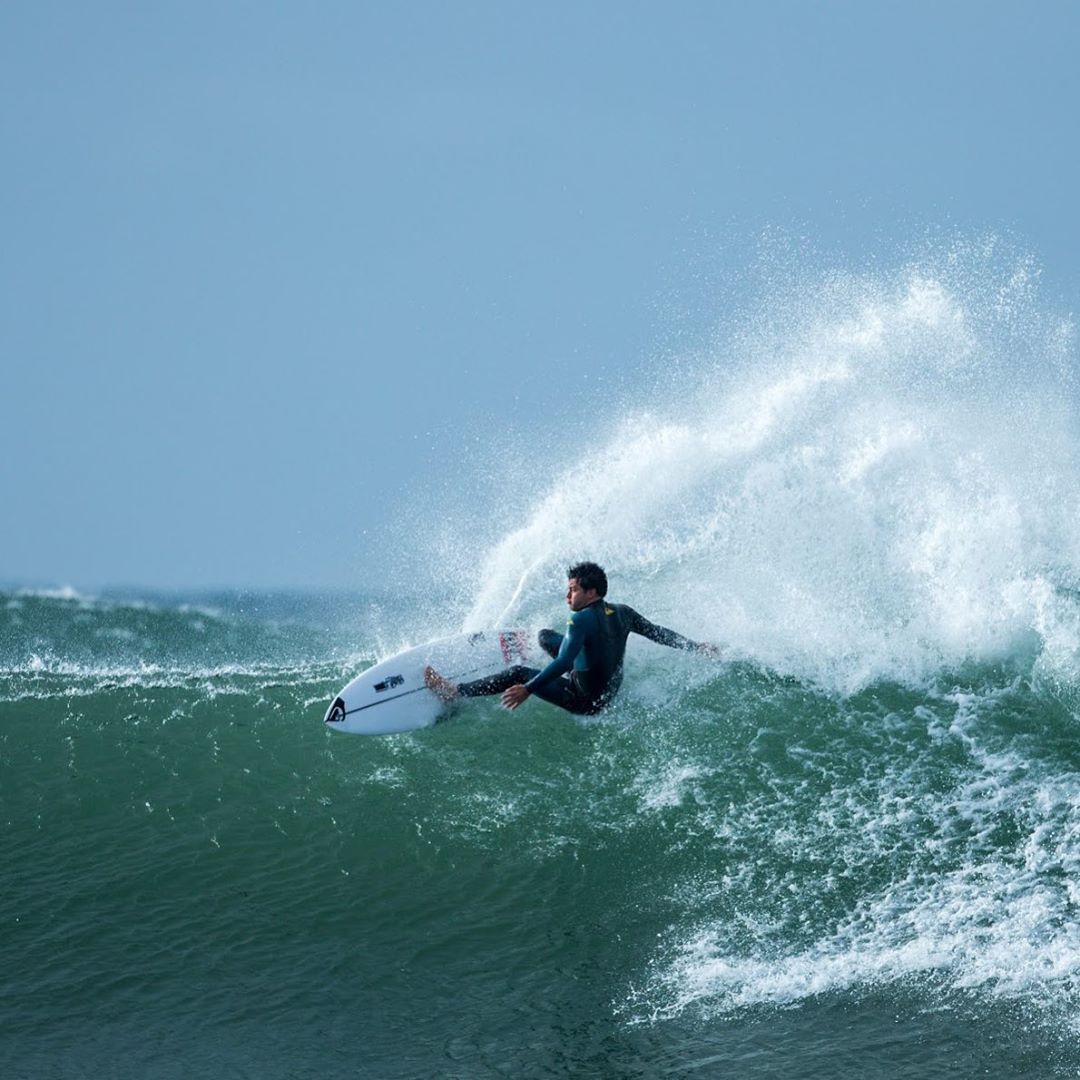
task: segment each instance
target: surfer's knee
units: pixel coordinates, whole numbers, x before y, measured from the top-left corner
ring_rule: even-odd
[[[547,653],[553,657],[557,655],[562,644],[563,636],[555,631],[550,629],[540,629],[538,636],[538,642],[541,648]]]

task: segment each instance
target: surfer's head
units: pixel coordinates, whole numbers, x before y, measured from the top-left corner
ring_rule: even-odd
[[[602,597],[606,594],[608,585],[605,571],[593,562],[583,562],[570,567],[567,572],[568,581],[567,602],[573,612],[581,610]]]

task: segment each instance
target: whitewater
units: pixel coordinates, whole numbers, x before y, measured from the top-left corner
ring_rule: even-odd
[[[1039,647],[1043,664],[1067,677],[1074,670],[1080,497],[1073,327],[1070,321],[1045,315],[1037,305],[1038,274],[1027,262],[1007,269],[995,265],[991,253],[951,250],[946,257],[881,279],[833,274],[812,291],[768,296],[767,310],[691,371],[657,379],[646,395],[655,408],[613,418],[614,434],[559,477],[528,515],[528,522],[496,545],[466,625],[478,627],[529,612],[550,594],[550,575],[575,552],[586,550],[631,579],[635,594],[690,615],[697,633],[727,642],[760,665],[847,692],[881,678],[918,684],[941,668]]]
[[[450,519],[434,550],[422,550],[415,506],[404,508],[398,561],[424,588],[385,595],[143,595],[11,588],[0,595],[0,852],[7,879],[0,901],[0,1068],[5,1076],[720,1076],[1074,1076],[1080,1063],[1080,444],[1073,323],[1048,300],[1035,263],[985,239],[950,242],[886,269],[779,275],[690,355],[661,363],[582,428],[557,466],[498,454],[476,464],[476,480],[516,494],[484,521]],[[512,715],[489,701],[470,702],[433,730],[385,738],[332,736],[320,718],[347,677],[408,643],[494,625],[559,626],[566,566],[584,557],[607,567],[613,599],[724,651],[721,663],[631,639],[626,682],[613,708],[584,722],[534,700]]]

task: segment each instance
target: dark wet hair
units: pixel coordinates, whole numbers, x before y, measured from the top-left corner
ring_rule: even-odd
[[[586,591],[594,588],[602,598],[606,595],[608,584],[606,574],[600,566],[592,562],[581,562],[570,567],[567,572],[567,579],[576,579],[580,587]]]

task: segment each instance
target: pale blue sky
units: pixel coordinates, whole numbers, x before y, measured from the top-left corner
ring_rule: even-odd
[[[599,407],[607,390],[684,341],[691,348],[723,313],[716,278],[732,287],[762,231],[778,229],[841,261],[891,256],[927,230],[1003,231],[1034,254],[1065,311],[1080,295],[1077,110],[1080,105],[1080,5],[1073,3],[201,3],[10,3],[0,5],[0,206],[0,350],[5,408],[0,433],[0,581],[94,585],[366,585],[406,502],[413,532],[428,486],[485,502],[501,446],[536,455],[538,482],[563,425]]]

